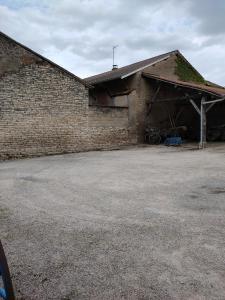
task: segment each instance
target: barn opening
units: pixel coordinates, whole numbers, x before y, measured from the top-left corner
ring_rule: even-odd
[[[145,80],[149,82],[149,86],[153,89],[152,96],[147,103],[145,128],[145,142],[162,142],[167,136],[179,136],[185,141],[192,142],[200,142],[200,146],[203,147],[207,141],[211,142],[216,141],[225,141],[225,101],[224,89],[217,86],[204,86],[199,84],[176,81],[177,80],[170,80],[147,73],[143,73]],[[153,130],[157,131],[154,134]],[[160,136],[157,140],[157,135]],[[151,135],[153,140],[151,141]]]

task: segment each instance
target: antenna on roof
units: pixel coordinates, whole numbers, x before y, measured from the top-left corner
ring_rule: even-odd
[[[112,70],[118,69],[118,65],[115,64],[115,49],[119,46],[117,45],[116,45],[112,47],[113,51],[113,65]]]

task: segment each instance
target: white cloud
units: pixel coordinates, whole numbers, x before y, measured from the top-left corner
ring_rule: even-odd
[[[130,63],[172,50],[179,49],[198,70],[208,79],[225,85],[225,75],[224,71],[225,59],[225,20],[224,16],[225,4],[223,0],[212,1],[208,0],[185,0],[181,1],[175,0],[116,0],[112,1],[96,0],[25,0],[0,0],[0,27],[2,31],[51,59],[81,77],[109,70],[112,63],[112,45],[119,44],[116,56],[117,63],[121,66]]]

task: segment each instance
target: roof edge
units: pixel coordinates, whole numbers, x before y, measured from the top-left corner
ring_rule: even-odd
[[[192,82],[187,82],[179,80],[177,81],[155,75],[150,73],[144,72],[142,72],[142,75],[145,77],[152,79],[158,80],[166,83],[173,84],[180,86],[203,92],[216,96],[220,96],[224,97],[225,95],[225,90],[224,88],[224,93],[217,91],[209,90],[210,87],[208,86],[207,85],[205,89],[204,86],[204,85],[197,84]],[[214,88],[212,87],[211,87],[212,89]],[[218,87],[217,89],[219,89]]]
[[[131,72],[127,74],[120,77],[122,79],[126,78],[146,68],[150,66],[154,65],[167,59],[172,55],[170,54],[165,57],[160,59],[159,59],[156,61],[146,65]]]
[[[1,31],[0,30],[0,35],[1,35],[7,39],[11,41],[21,47],[33,54],[37,56],[45,61],[59,69],[68,75],[74,78],[88,88],[91,88],[92,86],[92,85],[88,83],[83,79],[82,79],[66,69],[59,65],[47,58],[38,53],[21,43],[15,40]]]
[[[147,64],[143,67],[140,68],[140,67],[131,72],[129,72],[123,75],[117,75],[119,76],[112,78],[114,79],[108,78],[107,78],[98,82],[93,82],[92,78],[99,76],[103,76],[103,75],[114,71],[107,71],[93,75],[89,76],[83,79],[92,84],[96,85],[94,84],[102,83],[113,80],[118,79],[122,79],[132,75],[139,71],[140,71],[149,66],[153,65],[162,61],[169,58],[171,55],[178,54],[179,52],[179,50],[172,50],[172,51],[161,54],[153,57],[132,63],[121,67],[115,71],[120,70],[124,68],[129,67],[135,64],[143,62],[150,59],[153,59],[159,56],[163,56],[164,54],[164,57],[160,59],[160,58],[154,62],[149,64]]]

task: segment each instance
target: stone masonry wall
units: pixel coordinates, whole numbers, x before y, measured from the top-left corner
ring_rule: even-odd
[[[9,74],[0,79],[0,103],[1,108],[0,115],[0,157],[12,157],[38,155],[68,152],[88,150],[88,133],[87,129],[88,105],[88,95],[87,91],[83,85],[72,78],[66,76],[53,67],[40,66],[29,66],[22,69],[16,73]]]
[[[128,136],[127,120],[128,108],[124,109],[110,108],[105,110],[88,106],[88,90],[80,81],[66,73],[62,70],[44,60],[8,39],[0,35],[0,159],[72,152],[85,151],[94,149],[111,148],[111,147],[129,143]]]
[[[128,108],[124,107],[118,108],[120,107],[112,107],[114,108],[107,107],[89,106],[89,126],[90,144],[93,149],[101,149],[114,148],[123,145],[130,144],[129,132],[128,113]]]

